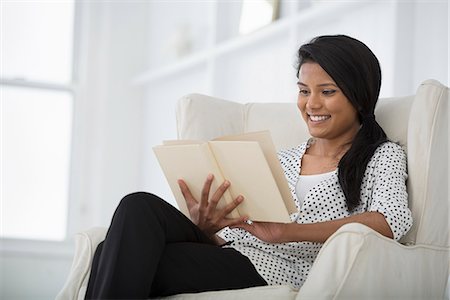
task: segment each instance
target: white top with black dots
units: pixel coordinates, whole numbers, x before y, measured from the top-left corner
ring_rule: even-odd
[[[410,228],[412,224],[411,212],[408,207],[406,185],[407,172],[406,165],[406,155],[400,146],[391,142],[386,142],[378,147],[367,166],[361,187],[361,202],[351,214],[346,207],[345,197],[338,181],[337,171],[327,179],[322,181],[312,188],[306,196],[301,209],[295,191],[300,172],[302,157],[309,143],[305,142],[294,148],[281,150],[278,154],[293,197],[297,206],[298,212],[291,215],[291,220],[300,224],[311,223],[333,220],[368,211],[376,211],[382,213],[386,219],[394,235],[394,240],[399,240]],[[232,229],[226,228],[218,234],[226,241],[234,241],[231,245],[225,246],[234,248],[250,259],[261,276],[271,285],[283,285],[287,284],[296,289],[300,288],[304,282],[315,259],[322,245],[321,243],[305,242],[294,242],[279,244],[270,244],[262,241],[242,229]]]
[[[330,172],[318,174],[308,175],[300,175],[296,184],[296,194],[299,204],[300,209],[302,205],[304,201],[304,200],[311,189],[322,181],[327,179],[331,177],[336,171],[336,170]]]

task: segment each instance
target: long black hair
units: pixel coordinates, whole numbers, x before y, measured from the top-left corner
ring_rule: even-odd
[[[387,141],[387,136],[375,119],[374,111],[378,98],[381,85],[381,70],[378,60],[371,50],[362,42],[346,35],[330,35],[316,37],[306,44],[302,45],[298,51],[298,57],[297,78],[301,65],[306,62],[317,62],[335,82],[357,111],[361,126],[354,139],[350,148],[340,160],[338,166],[338,178],[346,199],[347,208],[351,211],[360,204],[360,190],[364,174],[368,163],[378,146]]]

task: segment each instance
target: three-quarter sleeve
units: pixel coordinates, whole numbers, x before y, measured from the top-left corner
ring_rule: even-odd
[[[377,158],[375,162],[373,176],[375,176],[372,188],[372,199],[369,207],[369,211],[375,211],[383,214],[391,229],[395,240],[398,240],[408,232],[412,225],[412,217],[410,209],[408,207],[408,197],[406,185],[407,173],[407,164],[405,152],[399,145],[392,143],[384,143],[376,152]]]
[[[241,239],[248,233],[244,230],[239,228],[235,228],[231,229],[228,227],[226,227],[216,234],[227,242],[236,241]]]

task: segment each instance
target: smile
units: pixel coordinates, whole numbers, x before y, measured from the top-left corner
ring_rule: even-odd
[[[309,115],[310,120],[314,122],[318,122],[327,120],[328,119],[332,117],[329,115]]]

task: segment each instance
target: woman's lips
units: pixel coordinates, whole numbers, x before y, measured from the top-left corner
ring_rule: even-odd
[[[309,119],[313,122],[321,122],[326,120],[332,117],[329,115],[309,115]]]

